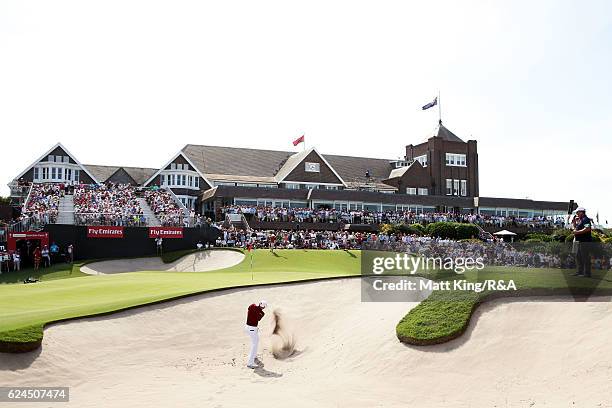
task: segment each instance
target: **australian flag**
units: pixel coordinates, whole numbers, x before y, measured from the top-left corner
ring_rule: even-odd
[[[426,104],[427,105],[422,106],[422,110],[426,110],[433,107],[437,105],[438,101],[436,96],[433,101]]]

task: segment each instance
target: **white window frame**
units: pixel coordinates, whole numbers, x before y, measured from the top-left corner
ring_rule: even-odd
[[[418,188],[418,195],[428,195],[428,189],[426,188]]]
[[[467,163],[466,154],[454,153],[446,153],[446,166],[461,167],[467,167]]]
[[[406,194],[409,195],[417,195],[417,188],[413,187],[407,187],[406,190]]]
[[[446,195],[453,195],[453,179],[446,179]]]
[[[467,180],[460,180],[460,187],[461,191],[460,195],[463,196],[467,196]]]
[[[427,155],[425,154],[426,155],[421,155],[414,158],[414,160],[419,162],[423,167],[427,167],[428,162],[427,161]]]

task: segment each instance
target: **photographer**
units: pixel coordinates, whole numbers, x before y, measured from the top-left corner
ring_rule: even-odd
[[[578,269],[574,276],[578,276],[591,277],[591,263],[590,252],[592,244],[591,223],[592,223],[591,219],[587,217],[585,208],[579,206],[572,221],[573,232],[574,236],[574,241],[577,246],[576,261]]]

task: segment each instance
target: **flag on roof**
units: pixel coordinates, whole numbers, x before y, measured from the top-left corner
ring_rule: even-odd
[[[305,141],[305,135],[303,135],[293,141],[293,146],[297,146],[298,144],[306,142]]]
[[[435,106],[438,104],[437,97],[435,97],[433,101],[430,102],[423,106],[422,105],[422,110],[426,110]]]

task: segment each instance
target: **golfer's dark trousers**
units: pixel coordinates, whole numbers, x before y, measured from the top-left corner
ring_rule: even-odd
[[[577,261],[578,273],[590,277],[591,275],[591,260],[590,251],[592,243],[590,242],[578,242],[578,250],[576,256]]]

